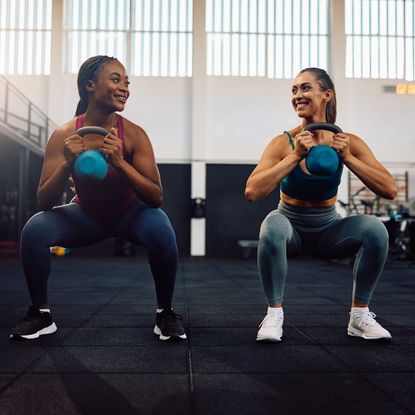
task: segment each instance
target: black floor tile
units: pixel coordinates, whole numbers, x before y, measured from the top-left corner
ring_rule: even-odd
[[[160,347],[160,345],[148,346],[82,346],[76,347],[72,346],[52,348],[29,371],[33,373],[57,372],[62,373],[174,373],[186,373],[187,369],[187,353],[184,341],[182,347]]]
[[[247,346],[256,344],[256,337],[258,329],[257,327],[255,328],[190,328],[188,333],[189,341],[192,346],[227,346],[232,347],[243,346]],[[311,344],[310,340],[293,328],[289,327],[284,329],[284,335],[283,333],[284,344]]]
[[[347,335],[347,326],[342,327],[297,327],[297,329],[311,339],[318,345],[361,345],[363,342],[368,343],[368,341]],[[409,330],[408,328],[396,327],[390,327],[386,325],[384,326],[389,329],[393,338],[393,345],[415,345],[415,329]]]
[[[189,414],[194,415],[279,413],[284,414],[403,414],[414,413],[415,333],[415,267],[386,267],[370,307],[378,316],[377,320],[393,333],[393,342],[370,342],[347,336],[346,331],[349,316],[352,285],[352,267],[345,261],[330,262],[301,257],[290,260],[284,303],[285,324],[282,343],[256,343],[256,333],[267,309],[259,279],[255,260],[199,258],[180,261],[173,304],[176,312],[184,316],[183,324],[188,332],[188,340],[171,344],[159,341],[153,333],[156,305],[154,283],[145,258],[79,257],[53,258],[49,293],[51,308],[59,330],[56,334],[27,342],[8,342],[9,330],[26,314],[29,298],[18,258],[0,261],[0,414],[137,414]]]
[[[371,382],[382,390],[388,395],[405,407],[413,413],[415,412],[415,373],[399,373],[395,372],[389,373],[385,372],[383,373],[361,373],[362,377],[366,378]]]
[[[381,415],[400,414],[409,414],[400,405],[366,381],[352,373],[287,373],[263,374],[194,374],[194,381],[197,403],[198,415],[221,415],[225,413],[243,415],[255,415],[278,413],[286,415],[308,415],[312,414],[331,415],[348,415],[356,413],[361,413]]]
[[[189,314],[212,315],[248,315],[266,313],[267,306],[265,302],[257,304],[235,304],[230,307],[230,306],[226,304],[214,305],[209,304],[205,305],[199,305],[195,304],[189,305],[188,310]]]
[[[76,304],[65,305],[59,304],[55,304],[51,303],[51,310],[54,315],[58,314],[59,315],[72,315],[76,316],[80,315],[82,316],[87,315],[91,315],[103,308],[99,305],[90,304],[83,302]]]
[[[13,374],[0,374],[0,390],[4,387],[15,378],[16,378],[17,375]],[[1,401],[1,396],[0,398],[0,403]]]
[[[156,345],[163,346],[172,347],[181,343],[177,342],[167,345],[165,341],[160,341],[158,337],[154,334],[152,329],[146,328],[117,328],[80,328],[72,331],[70,335],[66,337],[63,344],[66,346],[158,346]]]
[[[348,313],[324,313],[324,312],[309,314],[308,313],[302,314],[292,314],[287,311],[284,314],[285,321],[295,326],[312,327],[318,326],[329,327],[347,327],[350,317]]]
[[[258,328],[259,325],[264,317],[265,313],[263,312],[256,315],[248,315],[244,314],[240,315],[223,315],[219,314],[207,315],[203,314],[201,315],[193,314],[189,316],[189,326],[192,327],[247,327]]]
[[[385,341],[362,341],[360,345],[326,346],[327,350],[354,370],[368,372],[415,372],[415,348],[411,345],[395,345],[391,342]]]
[[[154,318],[156,308],[156,304],[149,305],[133,303],[129,304],[115,304],[111,303],[100,308],[99,312],[96,314],[101,315],[105,314],[109,315],[132,314],[130,315],[147,314],[151,313]],[[173,300],[173,308],[176,313],[183,315],[185,312],[185,306],[176,304]]]
[[[114,328],[118,327],[121,328],[125,327],[138,328],[143,327],[151,329],[154,328],[155,322],[155,314],[154,312],[150,314],[125,314],[127,315],[119,314],[121,315],[113,314],[98,314],[89,319],[84,325],[84,327],[89,327]]]
[[[414,304],[412,313],[404,314],[382,314],[382,320],[401,326],[414,326],[415,328],[415,304]]]
[[[64,414],[89,414],[112,415],[170,414],[185,415],[192,413],[188,379],[188,375],[164,374],[64,374],[28,374],[13,384],[1,395],[0,404],[0,411],[1,415]]]
[[[347,367],[334,357],[317,346],[309,345],[291,345],[282,343],[258,343],[252,346],[235,346],[231,347],[221,346],[192,346],[191,351],[192,355],[193,369],[195,373],[279,373],[286,372],[290,373],[307,372],[325,372],[348,371]]]
[[[18,373],[24,370],[46,352],[45,347],[34,345],[37,343],[32,343],[26,347],[22,347],[18,344],[13,342],[8,346],[0,346],[0,373]]]

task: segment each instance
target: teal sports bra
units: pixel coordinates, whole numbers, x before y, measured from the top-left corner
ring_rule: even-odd
[[[308,174],[303,171],[299,163],[280,183],[280,190],[286,195],[299,200],[312,201],[321,201],[330,199],[335,196],[336,196],[341,179],[343,168],[343,163],[340,162],[338,168],[334,174],[329,176],[320,176]],[[294,148],[294,141],[289,132],[285,131],[284,132],[288,137],[293,150]]]

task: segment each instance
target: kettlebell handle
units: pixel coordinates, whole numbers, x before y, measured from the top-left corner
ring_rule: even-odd
[[[75,133],[80,136],[83,137],[88,134],[95,134],[105,136],[109,135],[111,133],[106,129],[101,127],[93,126],[86,126],[88,127],[83,127],[78,129]]]
[[[309,124],[304,127],[304,131],[324,130],[330,131],[336,134],[338,133],[342,133],[342,132],[341,128],[334,124],[328,123],[318,122],[320,123],[313,123]]]

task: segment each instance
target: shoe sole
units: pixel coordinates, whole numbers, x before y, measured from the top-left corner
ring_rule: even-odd
[[[159,336],[159,339],[163,341],[166,341],[170,339],[179,339],[183,340],[187,339],[187,338],[186,334],[180,335],[168,336],[164,336],[161,331],[157,325],[156,324],[153,331],[155,335]]]
[[[358,337],[363,338],[367,340],[377,340],[381,339],[390,340],[393,338],[390,336],[369,336],[367,335],[363,332],[359,330],[354,328],[348,327],[347,335],[354,337]]]
[[[18,334],[14,335],[12,334],[10,335],[10,339],[27,339],[29,340],[38,338],[42,335],[46,335],[55,333],[57,331],[57,327],[55,323],[52,323],[51,325],[42,329],[35,333],[27,335],[22,335]]]
[[[277,338],[263,337],[258,337],[257,336],[256,341],[263,342],[281,342],[281,338]]]

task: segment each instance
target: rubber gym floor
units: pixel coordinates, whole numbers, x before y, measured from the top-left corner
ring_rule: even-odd
[[[415,414],[415,267],[399,263],[388,264],[373,299],[371,309],[378,314],[378,321],[392,332],[393,342],[369,342],[346,335],[352,284],[352,267],[348,261],[334,263],[303,257],[290,260],[285,300],[284,340],[277,344],[260,344],[255,341],[256,331],[266,309],[258,276],[255,259],[182,259],[179,265],[174,303],[175,311],[183,316],[188,335],[187,342],[162,343],[152,332],[155,308],[153,282],[145,257],[82,257],[76,255],[53,259],[50,283],[50,302],[59,332],[34,341],[10,342],[8,338],[9,329],[25,314],[29,299],[18,258],[0,258],[0,323],[0,414],[182,414],[309,414]]]

